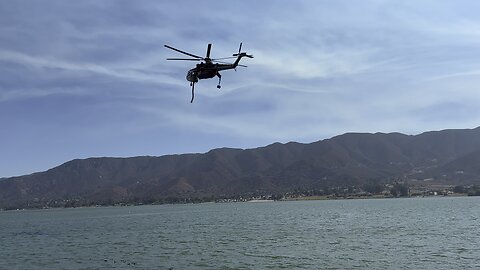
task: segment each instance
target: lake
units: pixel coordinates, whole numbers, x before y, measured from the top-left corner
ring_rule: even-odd
[[[249,269],[463,269],[480,267],[480,197],[443,197],[436,198],[378,199],[244,203],[213,203],[197,204],[33,210],[0,212],[0,269]]]

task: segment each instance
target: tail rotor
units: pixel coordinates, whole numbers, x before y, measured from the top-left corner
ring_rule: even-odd
[[[253,56],[251,55],[247,55],[246,52],[241,52],[242,47],[242,43],[241,41],[238,52],[238,53],[232,55],[236,57],[238,57],[239,56],[253,58]]]

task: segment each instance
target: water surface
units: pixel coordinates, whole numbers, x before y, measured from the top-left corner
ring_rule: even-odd
[[[438,198],[308,201],[286,202],[170,205],[36,210],[0,212],[0,269],[248,269],[463,269],[480,267],[480,197],[447,198]]]

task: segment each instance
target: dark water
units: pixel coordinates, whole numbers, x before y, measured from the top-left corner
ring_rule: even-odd
[[[353,200],[212,204],[65,209],[0,212],[0,269],[248,269],[457,269],[480,268],[480,197],[447,198]]]

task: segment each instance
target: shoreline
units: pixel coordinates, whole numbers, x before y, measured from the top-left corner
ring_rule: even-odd
[[[412,198],[434,198],[457,197],[472,197],[467,194],[459,193],[447,195],[446,196],[442,195],[415,196],[410,196],[398,197],[381,195],[361,196],[328,196],[330,195],[322,196],[308,196],[294,197],[277,200],[279,201],[294,201],[317,200],[341,200],[364,199],[394,199],[407,198],[405,199]]]
[[[397,197],[381,195],[361,196],[332,196],[328,195],[320,196],[304,196],[283,198],[278,200],[268,199],[263,199],[241,200],[243,201],[235,200],[195,202],[162,203],[142,204],[134,204],[124,203],[108,205],[76,206],[78,207],[54,207],[30,208],[4,209],[0,208],[0,212],[20,211],[39,210],[66,209],[98,208],[111,207],[145,206],[164,205],[176,205],[199,204],[222,203],[236,203],[240,202],[249,203],[261,203],[283,201],[287,202],[290,201],[315,201],[338,200],[353,200],[357,199],[361,200],[368,199],[400,199],[423,198],[437,198],[460,197],[476,197],[474,196],[470,196],[465,193],[455,193],[448,195],[435,195],[419,196]]]

